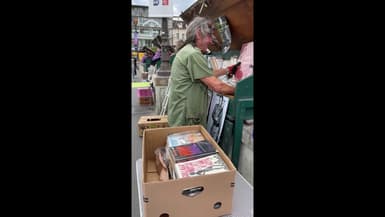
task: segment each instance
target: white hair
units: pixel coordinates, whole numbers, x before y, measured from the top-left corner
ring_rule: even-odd
[[[212,34],[213,30],[212,29],[212,22],[210,19],[203,17],[198,17],[200,16],[196,17],[188,24],[186,31],[186,39],[184,44],[182,47],[187,44],[190,43],[195,45],[196,40],[196,36],[195,34],[196,30],[200,30],[199,31],[202,35],[204,37],[210,34]]]

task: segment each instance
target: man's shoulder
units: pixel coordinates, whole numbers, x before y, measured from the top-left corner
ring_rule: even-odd
[[[196,54],[200,54],[199,50],[194,47],[190,44],[188,44],[182,48],[179,53],[182,55],[187,56]]]

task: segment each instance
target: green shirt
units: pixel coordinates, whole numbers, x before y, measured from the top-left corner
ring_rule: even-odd
[[[144,62],[144,72],[148,72],[148,69],[151,64],[151,58],[149,57],[147,57]]]
[[[155,66],[156,64],[156,69],[159,69],[162,61],[161,60],[160,58],[158,61],[157,59]]]
[[[170,59],[169,60],[170,66],[171,66],[175,57],[175,54],[171,54],[173,55],[170,55]]]
[[[203,77],[213,76],[212,70],[208,67],[208,63],[199,49],[194,47],[190,44],[188,44],[178,51],[171,67],[171,78],[167,112],[168,118],[168,122],[170,126],[195,125],[199,124],[206,127],[208,108],[208,94],[207,86],[199,80]]]

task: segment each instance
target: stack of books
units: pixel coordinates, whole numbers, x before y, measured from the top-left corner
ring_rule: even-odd
[[[221,172],[229,170],[226,165],[219,155],[216,149],[210,142],[206,140],[200,132],[184,132],[182,133],[172,134],[168,136],[167,141],[166,150],[167,156],[169,159],[169,173],[171,179],[176,179],[201,175],[211,174]]]

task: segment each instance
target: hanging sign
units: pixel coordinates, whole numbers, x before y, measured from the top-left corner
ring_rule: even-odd
[[[149,2],[149,17],[173,17],[173,0],[148,0]]]

